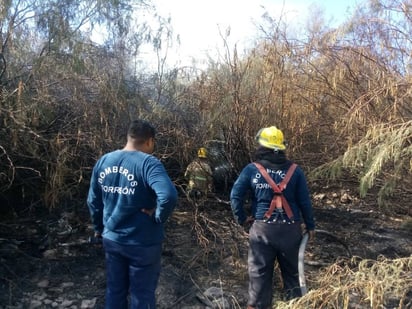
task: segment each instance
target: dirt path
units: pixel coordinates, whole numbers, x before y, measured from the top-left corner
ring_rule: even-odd
[[[103,308],[105,283],[104,258],[101,246],[87,244],[87,238],[91,234],[87,211],[82,211],[75,215],[71,212],[46,217],[9,220],[0,224],[0,308]],[[199,309],[208,307],[213,308],[244,308],[247,300],[247,237],[241,228],[234,224],[229,205],[210,200],[197,206],[182,198],[178,208],[166,226],[167,236],[164,247],[162,274],[157,292],[159,309],[172,308]],[[411,231],[402,228],[401,217],[383,215],[362,205],[355,199],[342,202],[342,196],[315,195],[315,214],[318,229],[325,231],[318,234],[316,241],[308,245],[306,255],[306,268],[308,289],[312,278],[316,275],[320,268],[350,254],[374,260],[381,255],[391,258],[410,256],[412,252]]]

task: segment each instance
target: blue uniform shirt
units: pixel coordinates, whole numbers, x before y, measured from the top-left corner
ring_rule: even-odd
[[[171,214],[176,205],[177,197],[177,191],[160,161],[153,156],[140,151],[132,151],[116,150],[101,157],[93,168],[87,202],[95,232],[102,233],[103,237],[122,244],[145,245],[152,245],[161,243],[164,238],[163,224]],[[156,208],[154,215],[150,216],[142,212],[142,208],[151,209]]]
[[[260,173],[256,166],[252,162],[243,169],[232,188],[230,197],[232,210],[236,220],[239,224],[243,224],[247,217],[244,207],[244,201],[247,193],[251,191],[252,209],[252,216],[257,220],[263,220],[264,215],[269,208],[274,194],[273,190]],[[293,217],[294,221],[300,221],[302,217],[307,229],[314,230],[315,226],[313,216],[311,200],[303,170],[298,166],[287,185],[283,193],[293,213]],[[290,161],[280,169],[265,168],[276,184],[279,184],[285,176],[291,163]],[[275,216],[275,212],[271,217]]]

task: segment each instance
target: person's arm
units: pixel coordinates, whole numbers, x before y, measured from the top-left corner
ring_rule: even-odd
[[[298,204],[307,230],[309,234],[311,241],[314,237],[315,223],[313,213],[313,209],[312,205],[309,191],[306,179],[302,170],[300,169],[299,176],[297,182],[297,188]]]
[[[250,188],[250,179],[248,171],[248,167],[244,168],[239,176],[235,182],[232,188],[230,195],[231,206],[234,217],[238,224],[244,225],[248,219],[247,215],[244,208],[244,201],[246,194]]]
[[[210,165],[208,163],[207,168],[207,177],[208,189],[211,193],[212,192],[214,188],[213,179],[213,172]]]
[[[157,197],[157,202],[156,209],[154,213],[154,218],[157,223],[164,223],[169,217],[172,213],[176,205],[177,199],[177,191],[173,183],[170,179],[163,165],[157,159],[153,159],[148,165],[147,178],[148,183],[155,193]]]
[[[91,177],[89,190],[87,200],[87,204],[89,209],[90,217],[91,215],[91,220],[95,234],[97,237],[101,236],[104,227],[103,224],[103,209],[104,207],[102,197],[101,188],[97,181],[97,176],[95,171],[96,167],[93,170]]]
[[[185,179],[188,179],[190,175],[189,176],[190,172],[190,165],[188,165],[185,171],[184,176]]]
[[[191,176],[193,173],[194,168],[195,164],[195,161],[191,161],[193,162],[190,162],[186,169],[184,176],[187,180],[190,180]]]

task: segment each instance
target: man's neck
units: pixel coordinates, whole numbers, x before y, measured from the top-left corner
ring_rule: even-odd
[[[138,151],[150,154],[153,152],[154,144],[154,140],[155,139],[151,138],[143,142],[137,143],[137,141],[133,139],[129,138],[128,138],[127,142],[123,149],[125,151]]]
[[[132,143],[127,143],[122,150],[127,151],[143,151],[137,147]]]

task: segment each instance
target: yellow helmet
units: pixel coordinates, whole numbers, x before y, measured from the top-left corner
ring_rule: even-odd
[[[207,158],[207,151],[204,147],[200,147],[202,148],[199,148],[198,153],[197,153],[199,158]]]
[[[260,129],[256,136],[256,141],[261,145],[267,148],[278,150],[282,150],[286,149],[286,147],[284,143],[284,137],[282,131],[280,130],[275,126]]]

